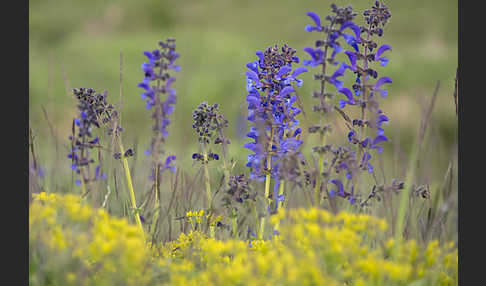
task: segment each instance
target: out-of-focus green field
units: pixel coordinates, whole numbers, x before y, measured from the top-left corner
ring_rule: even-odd
[[[133,145],[137,140],[140,152],[146,147],[150,139],[151,120],[136,84],[142,80],[141,64],[146,60],[142,51],[155,49],[159,40],[171,35],[177,39],[177,49],[181,56],[177,61],[182,70],[177,75],[178,102],[172,118],[166,149],[178,157],[178,164],[191,166],[190,155],[197,150],[197,140],[191,128],[191,111],[201,102],[220,103],[221,109],[230,122],[231,155],[238,158],[237,169],[243,169],[248,151],[241,146],[248,141],[242,134],[246,127],[245,116],[246,112],[245,65],[256,58],[255,51],[264,49],[270,45],[287,43],[296,49],[301,60],[309,57],[302,49],[313,44],[317,38],[315,33],[306,33],[304,27],[312,22],[304,13],[315,10],[323,20],[329,9],[330,1],[225,1],[221,0],[203,1],[75,1],[31,0],[29,5],[29,113],[31,126],[36,134],[36,145],[40,163],[50,170],[55,159],[55,144],[42,109],[43,105],[59,139],[59,163],[69,171],[67,139],[76,107],[69,89],[75,87],[91,87],[99,91],[108,90],[111,102],[118,102],[120,91],[120,52],[123,52],[123,103],[122,114],[125,145]],[[430,173],[423,176],[423,183],[441,179],[457,148],[457,119],[452,95],[457,64],[457,2],[452,0],[402,1],[386,1],[393,15],[381,41],[392,45],[393,51],[387,55],[391,61],[387,67],[377,69],[381,74],[392,77],[394,82],[389,87],[388,97],[382,101],[384,110],[391,120],[385,130],[393,142],[386,145],[386,154],[390,157],[395,153],[394,148],[398,146],[403,150],[405,159],[418,131],[422,114],[432,95],[437,80],[442,81],[428,133],[424,163]],[[304,123],[313,121],[311,92],[319,85],[313,79],[312,71],[303,75],[304,85],[299,91],[307,113]],[[339,1],[335,4],[342,5],[352,4],[359,12],[371,5],[372,1]],[[400,176],[400,172],[390,168],[389,176]],[[310,150],[313,138],[308,138],[305,148]],[[335,135],[342,136],[344,131],[338,129]]]

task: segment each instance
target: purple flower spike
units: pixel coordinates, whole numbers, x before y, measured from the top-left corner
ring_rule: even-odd
[[[154,120],[153,128],[154,132],[151,141],[150,146],[144,153],[147,155],[157,155],[163,152],[161,144],[168,135],[167,127],[170,123],[169,115],[174,112],[174,107],[177,101],[176,94],[176,90],[171,86],[176,79],[168,74],[172,70],[178,72],[181,68],[175,62],[179,55],[175,50],[176,48],[175,39],[169,38],[164,41],[159,42],[160,48],[151,52],[145,51],[144,55],[148,58],[148,62],[142,63],[142,69],[144,73],[144,78],[137,86],[145,91],[139,94],[145,102],[147,110],[153,110],[151,115]],[[161,82],[157,86],[154,84]]]
[[[254,180],[264,180],[266,175],[264,171],[267,161],[269,149],[272,150],[272,164],[270,170],[271,178],[277,180],[281,177],[280,159],[289,154],[294,154],[303,142],[295,138],[301,131],[298,127],[298,121],[295,117],[303,111],[294,105],[297,100],[297,96],[293,94],[296,86],[301,86],[303,82],[298,76],[308,70],[304,67],[298,67],[293,71],[292,64],[301,61],[294,55],[296,51],[285,44],[279,49],[276,45],[268,48],[263,52],[258,52],[258,68],[255,67],[254,61],[247,64],[247,80],[251,81],[247,96],[248,108],[248,119],[253,125],[246,136],[251,138],[252,142],[247,143],[243,146],[253,152],[248,155],[247,167],[251,167],[250,178]],[[317,51],[314,55],[314,61],[319,61],[319,53]],[[266,142],[272,142],[272,146],[264,146]],[[314,50],[309,48],[308,52],[313,54]],[[275,131],[270,134],[271,127]]]
[[[308,25],[305,28],[307,32],[310,32],[315,30],[318,31],[322,31],[323,29],[323,27],[321,25],[321,21],[319,15],[314,12],[307,12],[306,15],[307,15],[314,21],[316,26]]]

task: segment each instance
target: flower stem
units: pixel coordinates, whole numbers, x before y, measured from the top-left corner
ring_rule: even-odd
[[[322,182],[321,177],[324,170],[324,153],[320,153],[319,156],[319,173],[316,178],[316,182],[314,194],[316,196],[314,197],[315,205],[318,206],[320,205],[320,190]],[[325,146],[325,134],[321,133],[320,137],[321,141],[321,146]]]
[[[281,180],[279,188],[279,197],[284,194],[285,186],[285,180]],[[278,200],[277,201],[277,210],[281,208],[284,209],[284,204]],[[275,225],[275,230],[277,230],[279,229],[280,221]]]
[[[122,158],[121,158],[125,172],[125,174],[129,191],[129,193],[131,200],[132,208],[134,209],[135,213],[135,219],[137,224],[141,231],[142,235],[144,235],[144,231],[143,228],[137,208],[133,186],[130,172],[128,164],[128,161],[124,155],[123,157],[124,149],[122,143],[121,138],[119,138],[118,143],[120,151],[121,155],[122,153]]]
[[[238,235],[237,222],[237,217],[236,215],[232,217],[232,223],[233,233],[233,237],[236,241],[238,239]]]
[[[266,162],[267,162],[266,171],[265,185],[264,196],[264,201],[265,199],[267,208],[270,204],[269,194],[271,179],[271,163],[272,159],[271,155],[273,135],[274,135],[274,130],[273,125],[271,129],[271,134],[268,147],[268,152]],[[261,219],[260,222],[260,229],[258,235],[259,240],[263,239],[263,235],[265,226],[266,216],[266,211],[265,214]]]
[[[211,213],[212,215],[212,198],[210,184],[210,180],[208,166],[208,154],[206,146],[206,144],[204,144],[203,149],[204,162],[205,182],[206,187],[207,201],[209,216],[210,220],[212,218]],[[215,237],[215,233],[214,227],[210,221],[209,225],[210,231],[210,237],[213,238]]]
[[[154,204],[155,211],[153,219],[151,228],[153,232],[152,235],[152,240],[153,242],[156,234],[156,226],[158,222],[159,214],[159,210],[160,206],[159,201],[160,201],[159,194],[159,182],[160,178],[159,177],[159,165],[157,164],[154,171],[155,175],[154,182],[155,205]]]

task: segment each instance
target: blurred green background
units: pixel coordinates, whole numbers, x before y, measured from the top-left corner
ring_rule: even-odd
[[[31,0],[29,7],[29,106],[30,124],[36,134],[36,144],[39,159],[49,171],[55,159],[69,172],[69,161],[65,158],[72,118],[77,111],[69,90],[74,87],[91,87],[99,91],[108,90],[110,102],[118,102],[120,87],[120,52],[123,53],[123,101],[122,114],[125,146],[133,146],[137,141],[140,151],[147,147],[150,138],[151,120],[136,84],[143,79],[141,64],[146,60],[142,51],[155,49],[159,40],[171,36],[177,38],[177,50],[181,56],[177,62],[183,70],[175,75],[178,100],[169,130],[166,149],[177,156],[179,164],[190,166],[192,153],[197,151],[197,140],[191,128],[191,112],[200,102],[219,103],[230,124],[228,131],[233,143],[230,150],[232,156],[238,159],[237,169],[243,170],[248,151],[241,146],[248,140],[240,135],[246,128],[245,116],[246,112],[245,64],[256,59],[255,52],[271,45],[287,43],[296,49],[301,60],[309,57],[302,48],[313,45],[318,34],[305,32],[304,27],[312,21],[304,13],[315,10],[323,19],[329,12],[330,1],[255,1],[231,1],[225,0],[189,1],[173,0],[113,1]],[[394,50],[387,55],[390,60],[388,67],[378,69],[380,74],[392,77],[394,82],[389,87],[388,97],[381,100],[384,112],[392,119],[385,129],[392,141],[386,147],[388,156],[404,153],[389,160],[391,166],[406,157],[417,134],[423,112],[430,100],[436,83],[439,79],[441,84],[427,137],[423,163],[430,172],[422,177],[423,184],[435,179],[441,180],[450,160],[457,157],[457,119],[452,95],[457,64],[458,19],[457,14],[457,0],[398,1],[385,1],[391,10],[392,16],[379,43],[390,43]],[[319,86],[310,71],[303,76],[304,86],[298,90],[308,116],[301,121],[305,124],[317,120],[311,111],[313,100],[310,93]],[[359,13],[357,24],[361,23],[363,9],[369,7],[373,1],[339,1],[335,4],[342,6],[351,4]],[[58,137],[59,154],[55,154],[55,143],[42,108],[44,107]],[[388,169],[390,176],[403,177],[403,170]],[[309,137],[304,148],[309,152],[314,139]],[[335,136],[343,136],[344,130],[338,129]]]

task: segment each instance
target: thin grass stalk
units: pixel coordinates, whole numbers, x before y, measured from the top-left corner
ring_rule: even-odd
[[[211,192],[210,179],[208,165],[209,160],[208,156],[207,147],[205,143],[203,149],[204,163],[205,181],[208,209],[209,221],[210,219],[209,225],[209,229],[210,237],[213,238],[215,237],[215,229],[211,222],[212,214],[212,196]]]
[[[279,197],[284,194],[285,186],[285,180],[281,180],[279,188]],[[277,201],[277,210],[281,208],[284,209],[284,204],[278,200]],[[278,223],[275,226],[275,230],[279,231],[280,222],[276,222]]]
[[[415,171],[417,164],[417,159],[418,147],[416,143],[413,146],[410,164],[405,184],[405,188],[401,191],[400,201],[398,209],[395,232],[395,236],[396,248],[394,253],[395,257],[398,255],[398,247],[403,238],[403,233],[405,225],[405,218],[406,216],[410,193],[412,183],[414,178]]]
[[[233,209],[232,218],[231,216],[232,225],[233,235],[233,239],[238,240],[238,231],[237,218],[237,214]]]
[[[122,155],[122,158],[121,158],[123,165],[127,182],[128,190],[129,188],[129,193],[131,200],[131,204],[134,211],[134,214],[136,222],[141,231],[142,235],[144,235],[144,231],[143,228],[138,211],[137,207],[136,202],[132,180],[129,168],[128,161],[126,157]],[[121,138],[118,138],[118,143],[120,151],[120,153],[124,154],[124,149],[122,143]]]
[[[154,240],[153,238],[155,237],[156,233],[156,226],[158,222],[159,216],[159,205],[160,207],[159,199],[160,201],[159,194],[160,185],[159,180],[159,174],[160,168],[158,164],[155,171],[154,186],[155,204],[154,206],[155,210],[152,222],[151,231],[152,229],[152,240]]]

